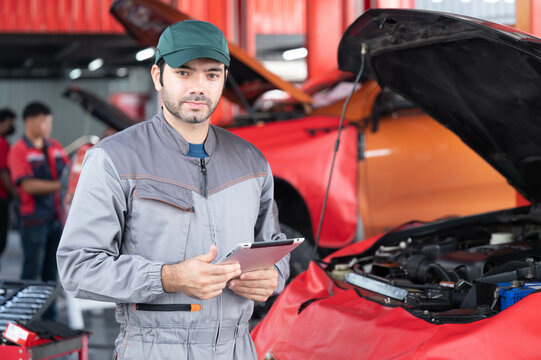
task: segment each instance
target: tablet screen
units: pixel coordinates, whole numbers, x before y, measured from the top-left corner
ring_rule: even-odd
[[[241,266],[241,271],[244,272],[269,268],[271,267],[303,242],[305,238],[296,238],[292,239],[272,241],[248,243],[243,243],[239,244],[226,255],[216,262],[216,264],[222,264],[239,263]]]

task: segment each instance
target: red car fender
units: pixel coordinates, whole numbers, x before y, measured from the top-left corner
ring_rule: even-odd
[[[274,359],[442,359],[538,359],[541,324],[541,314],[536,310],[541,299],[541,293],[532,294],[499,314],[490,318],[467,324],[455,324],[435,325],[414,317],[404,309],[386,307],[360,297],[354,289],[338,291],[334,296],[315,302],[309,306],[290,324],[289,328],[283,329],[270,351]]]
[[[332,116],[312,116],[306,118],[233,129],[230,131],[249,141],[261,150],[269,162],[275,177],[283,179],[295,188],[303,198],[309,211],[313,234],[316,234],[328,180],[337,133],[339,118]],[[347,125],[342,132],[339,150],[336,161],[319,246],[334,248],[340,248],[351,242],[354,238],[357,224],[358,201],[357,194],[357,173],[358,169],[357,128]]]
[[[290,328],[290,323],[295,321],[300,305],[310,299],[320,298],[329,296],[328,290],[330,283],[326,280],[329,278],[317,274],[322,271],[315,263],[311,262],[307,270],[294,278],[285,290],[277,299],[264,319],[252,330],[251,335],[254,342],[259,359],[265,359],[266,355],[285,331]]]
[[[333,282],[316,263],[311,262],[308,269],[293,279],[276,301],[265,318],[252,330],[251,335],[254,341],[258,354],[258,358],[264,359],[266,354],[280,337],[296,318],[300,306],[305,302],[312,299],[319,299],[329,297],[332,291],[343,291],[342,289],[336,288]],[[333,254],[333,256],[344,256],[361,252],[369,248],[381,236],[377,236],[351,245]],[[329,257],[324,260],[328,261]]]

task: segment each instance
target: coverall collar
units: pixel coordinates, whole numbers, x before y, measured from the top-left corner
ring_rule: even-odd
[[[166,120],[163,114],[163,110],[160,110],[156,116],[157,120],[163,126],[161,127],[165,129],[167,141],[177,150],[184,155],[187,156],[189,149],[189,144]],[[204,148],[210,158],[213,155],[215,148],[216,141],[213,126],[214,125],[210,125],[207,137],[204,143]]]
[[[31,140],[23,134],[22,138],[28,148],[36,148]],[[43,141],[44,146],[48,148],[52,145],[51,144],[50,141],[46,138],[44,138]],[[206,150],[206,145],[205,148]],[[208,154],[208,149],[207,152]]]

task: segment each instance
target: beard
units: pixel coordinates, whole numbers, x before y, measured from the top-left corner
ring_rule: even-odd
[[[219,101],[217,101],[214,105],[210,99],[203,95],[187,95],[177,100],[168,92],[163,87],[162,96],[163,104],[168,111],[176,117],[187,123],[194,124],[199,124],[205,122],[215,110]],[[183,104],[188,102],[195,102],[204,103],[206,106],[196,112],[190,111],[191,112],[181,110]]]

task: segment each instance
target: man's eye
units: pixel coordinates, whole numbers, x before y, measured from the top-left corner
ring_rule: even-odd
[[[219,75],[214,73],[210,73],[208,76],[210,77],[208,78],[215,79],[219,78]]]
[[[187,76],[188,74],[188,72],[184,71],[178,71],[177,74],[181,76]]]

